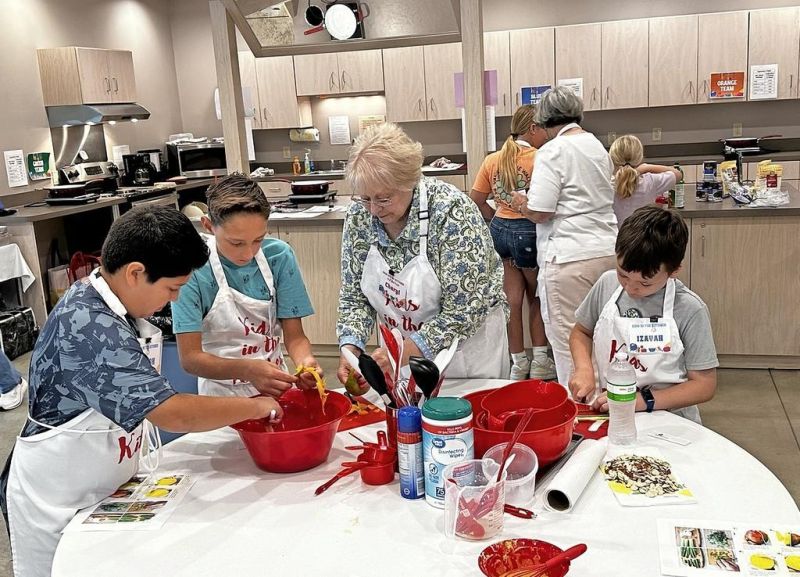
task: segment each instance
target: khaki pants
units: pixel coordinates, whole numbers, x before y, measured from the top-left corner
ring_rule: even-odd
[[[545,263],[540,273],[540,280],[544,285],[545,299],[542,299],[542,312],[547,336],[552,348],[559,382],[567,388],[573,369],[573,365],[569,345],[569,337],[575,322],[575,312],[599,277],[606,271],[616,267],[616,256],[612,256],[602,257],[560,264],[552,263]]]

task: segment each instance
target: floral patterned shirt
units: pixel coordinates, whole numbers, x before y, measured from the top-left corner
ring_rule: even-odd
[[[464,341],[475,333],[495,306],[503,306],[507,315],[507,306],[503,289],[503,274],[502,263],[494,249],[489,230],[474,202],[456,187],[433,178],[422,177],[427,186],[429,211],[428,259],[442,287],[440,312],[422,325],[419,330],[409,336],[427,358],[433,358],[437,352],[449,346],[456,335]],[[351,344],[363,349],[374,329],[376,314],[360,287],[363,267],[372,244],[376,244],[378,251],[392,269],[400,270],[419,253],[419,185],[413,192],[412,202],[406,226],[396,240],[391,240],[379,220],[371,216],[365,207],[357,203],[351,203],[344,225],[341,266],[341,283],[337,333],[340,346]]]

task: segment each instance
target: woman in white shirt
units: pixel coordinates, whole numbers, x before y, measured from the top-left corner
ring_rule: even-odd
[[[559,382],[566,387],[573,367],[569,349],[569,335],[575,322],[575,311],[602,273],[615,267],[614,248],[618,224],[613,209],[614,192],[611,181],[613,165],[606,150],[594,135],[583,130],[579,124],[583,118],[583,102],[570,88],[558,86],[545,92],[537,109],[533,145],[539,149],[527,197],[519,193],[516,199],[528,218],[537,223],[537,248],[539,263],[539,294],[546,333],[552,347]]]

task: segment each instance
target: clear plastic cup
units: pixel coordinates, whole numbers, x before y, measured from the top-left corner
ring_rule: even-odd
[[[513,461],[506,467],[505,496],[506,503],[512,505],[520,507],[526,507],[533,501],[535,489],[536,475],[538,471],[538,459],[534,451],[529,447],[517,442],[509,455],[514,455]],[[483,457],[485,459],[491,459],[499,464],[507,443],[500,443],[487,450]]]
[[[504,492],[506,472],[500,481],[496,482],[499,465],[491,459],[465,461],[449,465],[444,470],[443,475],[445,479],[445,534],[449,537],[459,537],[471,540],[479,540],[491,538],[502,532],[505,500]]]

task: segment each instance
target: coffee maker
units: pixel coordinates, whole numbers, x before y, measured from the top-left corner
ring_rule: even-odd
[[[136,154],[123,155],[122,159],[123,161],[124,173],[122,180],[125,186],[152,186],[156,179],[158,170],[150,160],[150,155],[146,153],[138,153]]]

